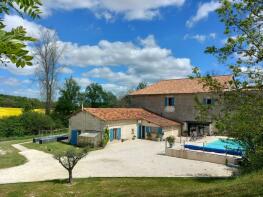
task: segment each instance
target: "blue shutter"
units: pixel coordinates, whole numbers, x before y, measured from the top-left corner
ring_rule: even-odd
[[[168,106],[168,97],[165,97],[165,106]]]
[[[119,141],[121,138],[121,128],[118,128],[117,131],[117,137]]]
[[[207,102],[206,98],[203,98],[203,104],[207,104]]]
[[[162,134],[162,128],[160,126],[158,129],[158,133],[161,134]]]
[[[215,103],[215,99],[212,98],[211,100],[211,104],[214,105]]]
[[[172,101],[172,106],[175,106],[175,98],[173,96]]]
[[[114,134],[114,130],[112,129],[110,129],[109,135],[110,141],[113,141]]]
[[[139,123],[137,126],[137,138],[140,139],[141,139],[141,125]]]
[[[146,127],[146,133],[149,134],[150,132],[150,127]]]

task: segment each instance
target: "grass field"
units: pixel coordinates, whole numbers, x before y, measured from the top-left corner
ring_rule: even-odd
[[[18,153],[18,150],[13,147],[12,144],[19,143],[26,141],[28,141],[28,139],[23,139],[25,140],[18,140],[6,141],[0,142],[0,148],[1,152],[0,157],[0,169],[2,168],[6,168],[15,166],[20,165],[26,162],[27,161],[26,158]]]
[[[48,153],[55,155],[58,151],[59,152],[65,151],[71,148],[82,149],[81,147],[76,147],[69,144],[58,142],[51,142],[53,143],[42,144],[30,143],[24,144],[22,145],[30,149],[34,149],[42,151]],[[90,151],[92,151],[100,149],[100,147],[96,148],[91,148]]]
[[[0,118],[5,117],[13,116],[17,116],[22,114],[23,108],[12,108],[0,107]],[[44,113],[44,109],[35,109],[33,110],[39,112]]]
[[[27,183],[0,185],[0,191],[1,197],[10,196],[17,196],[21,197],[26,196],[36,196],[34,197],[42,196],[44,197],[69,196],[127,196],[184,196],[188,197],[209,196],[213,197],[218,196],[232,196],[230,197],[241,196],[259,196],[263,195],[263,171],[236,178],[221,179],[211,178],[99,178],[77,179],[74,180],[73,185],[69,185],[65,183],[65,180],[47,181],[45,182]]]

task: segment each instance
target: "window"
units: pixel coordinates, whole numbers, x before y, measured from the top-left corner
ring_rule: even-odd
[[[214,104],[214,99],[210,98],[204,98],[203,103],[203,104],[210,105]]]
[[[175,101],[174,97],[165,97],[165,106],[174,106],[175,105]]]

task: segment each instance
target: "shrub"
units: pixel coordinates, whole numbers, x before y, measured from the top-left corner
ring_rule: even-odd
[[[0,136],[2,137],[19,136],[23,136],[24,134],[24,128],[19,116],[11,116],[13,117],[8,117],[0,119]]]
[[[51,117],[41,113],[30,111],[28,111],[19,116],[15,116],[7,117],[0,119],[0,137],[22,136],[27,135],[32,135],[37,134],[42,130],[49,130],[54,129],[63,128],[63,125],[59,119],[55,119],[54,121]]]
[[[109,139],[109,129],[107,128],[105,128],[103,136],[103,140],[102,145],[104,146],[108,143]]]
[[[170,146],[172,146],[174,144],[175,140],[174,136],[169,136],[166,138]]]
[[[41,130],[49,130],[56,127],[55,123],[51,117],[37,112],[26,112],[21,115],[21,121],[23,125],[25,130],[25,134],[36,134]]]

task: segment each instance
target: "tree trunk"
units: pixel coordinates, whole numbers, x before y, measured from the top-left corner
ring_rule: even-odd
[[[68,170],[69,175],[68,182],[68,183],[72,184],[73,179],[72,176],[72,170]]]

